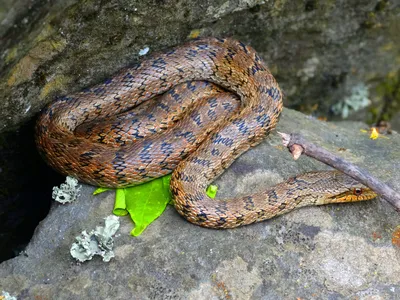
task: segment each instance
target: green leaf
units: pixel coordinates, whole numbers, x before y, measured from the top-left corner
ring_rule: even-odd
[[[216,196],[218,189],[219,188],[215,185],[211,185],[207,188],[206,193],[210,198],[214,199]]]
[[[106,191],[111,190],[111,188],[108,188],[100,187],[96,189],[93,193],[93,195],[96,195],[102,193]]]
[[[162,214],[168,204],[174,205],[170,191],[170,183],[171,175],[167,175],[160,178],[155,179],[149,182],[128,188],[116,189],[115,201],[113,213],[118,216],[123,216],[129,214],[135,225],[134,229],[131,231],[131,235],[136,236],[140,235],[149,224],[150,224]],[[215,198],[218,188],[216,185],[210,185],[206,192],[209,197]],[[93,194],[95,195],[111,189],[109,188],[98,188]]]
[[[162,214],[166,207],[166,206],[172,199],[169,188],[171,175],[165,176],[137,186],[121,189],[116,189],[116,199],[113,213],[120,216],[129,214],[136,225],[131,232],[131,235],[136,236],[140,235],[146,227]]]
[[[128,214],[128,212],[126,208],[126,204],[125,189],[116,189],[115,197],[115,201],[113,213],[118,216],[124,216]]]

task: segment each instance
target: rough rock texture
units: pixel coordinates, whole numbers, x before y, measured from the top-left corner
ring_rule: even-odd
[[[119,0],[106,1],[96,0],[79,1],[73,0],[22,0],[14,1],[4,0],[4,6],[0,5],[0,104],[0,131],[12,130],[30,118],[55,96],[79,90],[86,86],[96,83],[137,59],[139,51],[147,46],[153,51],[175,45],[195,36],[232,36],[253,46],[268,63],[284,90],[286,104],[309,112],[318,109],[325,116],[332,104],[357,94],[356,85],[362,91],[370,91],[370,97],[374,99],[374,86],[399,71],[400,63],[399,15],[400,5],[398,1],[376,0],[297,1],[277,0],[273,1],[257,0],[208,0],[204,1],[154,0],[141,1]]]
[[[69,256],[69,249],[75,238],[83,229],[90,230],[105,223],[103,218],[111,213],[113,205],[113,192],[92,197],[93,187],[84,186],[81,197],[76,203],[64,206],[53,204],[50,214],[39,226],[25,253],[0,265],[0,287],[20,299],[400,299],[400,249],[391,243],[392,233],[400,223],[399,215],[385,202],[378,199],[369,202],[305,208],[271,220],[232,230],[211,230],[195,226],[182,219],[171,207],[138,238],[129,236],[132,224],[128,217],[121,218],[121,228],[115,239],[115,258],[107,264],[97,257],[80,265]],[[285,109],[277,130],[284,132],[300,131],[308,138],[333,151],[339,151],[343,157],[367,169],[400,192],[400,137],[397,133],[374,141],[359,129],[367,127],[361,123],[348,123],[345,127],[312,119],[292,110]],[[293,174],[327,167],[309,158],[293,161],[274,133],[270,138],[238,159],[217,182],[220,186],[219,196],[224,197],[260,190]]]
[[[40,201],[47,190],[45,186],[38,190],[35,180],[46,181],[51,186],[55,176],[41,166],[34,147],[32,128],[35,114],[47,103],[59,95],[74,92],[103,80],[121,68],[137,60],[140,50],[149,47],[151,53],[183,42],[197,36],[231,36],[252,45],[268,63],[285,93],[284,104],[317,116],[327,116],[333,104],[340,104],[339,113],[349,106],[368,103],[368,97],[375,102],[368,108],[369,120],[374,122],[387,101],[380,101],[385,97],[398,104],[389,109],[392,117],[400,107],[400,42],[398,33],[400,29],[400,1],[376,0],[330,1],[308,0],[298,1],[276,0],[145,0],[141,1],[127,0],[0,0],[0,211],[6,211],[6,217],[0,217],[0,261],[11,256],[14,250],[23,246],[28,225],[36,222],[46,213],[47,203]],[[365,109],[352,114],[353,119],[364,120],[368,117]],[[394,128],[400,129],[400,112],[397,112],[397,123],[393,120]],[[397,87],[399,97],[391,97]],[[44,209],[38,209],[37,203],[41,203]]]

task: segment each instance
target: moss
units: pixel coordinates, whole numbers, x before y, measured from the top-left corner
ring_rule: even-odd
[[[63,90],[64,88],[71,80],[69,77],[65,76],[59,76],[52,79],[52,80],[45,84],[45,85],[42,89],[39,98],[42,99],[43,99],[49,95],[56,91]]]
[[[391,41],[383,45],[378,49],[381,51],[392,51],[394,48],[394,43]]]
[[[277,16],[281,15],[282,11],[284,11],[285,6],[287,2],[286,0],[278,0],[274,2],[273,10],[271,11],[271,15],[276,17]]]
[[[376,12],[369,12],[365,21],[361,24],[363,28],[370,29],[381,27],[380,23],[377,21],[377,17],[375,13]]]
[[[376,4],[375,9],[376,12],[380,12],[386,9],[386,8],[389,3],[389,1],[387,0],[382,0],[380,1]]]
[[[192,39],[197,38],[199,37],[201,33],[201,29],[193,29],[189,34],[188,38]]]
[[[383,26],[381,22],[379,21],[380,17],[384,16],[385,15],[385,11],[390,1],[386,0],[380,0],[376,5],[373,11],[371,11],[368,13],[365,21],[361,23],[361,26],[367,29],[381,28]]]
[[[49,24],[48,23],[44,25],[41,31],[36,37],[34,41],[35,42],[37,43],[47,39],[52,35],[53,35],[55,31],[53,27]]]
[[[318,1],[316,0],[308,0],[305,5],[305,11],[309,12],[315,10],[318,6]]]
[[[372,116],[372,122],[386,121],[390,121],[400,110],[400,69],[396,72],[390,72],[386,77],[384,81],[380,83],[377,87],[377,94],[383,99],[383,103],[382,107],[378,108],[375,107],[370,109],[370,112]]]

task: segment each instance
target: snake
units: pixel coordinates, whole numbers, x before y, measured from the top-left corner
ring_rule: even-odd
[[[206,192],[207,187],[231,165],[239,156],[265,139],[276,126],[283,107],[282,92],[276,80],[261,58],[252,47],[231,38],[200,38],[168,50],[157,53],[121,70],[111,77],[96,85],[73,94],[59,97],[44,109],[37,121],[35,138],[38,150],[50,166],[65,175],[72,176],[85,183],[102,187],[123,188],[137,185],[171,173],[170,187],[176,211],[191,223],[210,228],[232,228],[266,220],[304,206],[368,200],[376,197],[375,193],[352,178],[338,171],[315,171],[295,176],[264,191],[231,199],[211,199]]]

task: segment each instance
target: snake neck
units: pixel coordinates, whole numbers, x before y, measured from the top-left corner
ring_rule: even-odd
[[[178,168],[173,174],[172,180],[178,180],[173,184],[175,199],[175,206],[179,213],[193,223],[204,227],[219,228],[233,228],[266,220],[289,212],[295,209],[307,206],[370,200],[376,197],[375,193],[348,176],[338,171],[322,171],[306,173],[289,179],[272,187],[265,191],[234,199],[216,200],[209,198],[205,192],[207,187],[206,180],[202,181],[201,191],[191,186],[199,184],[192,181],[178,179],[180,170]],[[186,165],[185,174],[196,172],[196,164]],[[192,179],[200,177],[194,175]],[[359,194],[360,189],[364,192]]]

